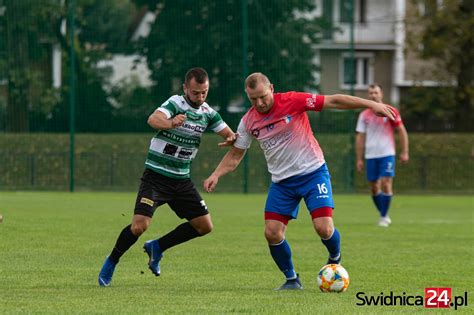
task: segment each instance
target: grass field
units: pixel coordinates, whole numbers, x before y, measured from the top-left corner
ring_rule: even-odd
[[[376,227],[376,213],[368,195],[350,195],[336,196],[335,221],[342,235],[343,263],[352,278],[349,290],[342,294],[323,294],[316,285],[316,274],[327,258],[326,250],[314,233],[304,205],[300,211],[299,219],[290,223],[287,236],[293,251],[294,262],[305,289],[298,292],[277,292],[272,290],[284,281],[271,258],[263,234],[263,217],[261,211],[265,195],[231,195],[217,194],[205,196],[216,227],[211,234],[173,248],[166,252],[162,264],[162,277],[154,277],[146,268],[147,259],[141,248],[143,242],[175,227],[181,221],[166,207],[159,208],[151,227],[123,258],[116,271],[111,288],[100,288],[97,283],[97,275],[105,257],[111,250],[118,234],[130,221],[135,193],[95,193],[1,192],[0,197],[0,213],[5,217],[0,226],[0,313],[109,313],[160,314],[164,313],[199,314],[245,313],[274,314],[337,314],[405,312],[444,313],[448,310],[429,310],[419,306],[357,306],[356,293],[363,291],[367,295],[393,294],[424,295],[424,287],[451,287],[455,296],[468,291],[470,305],[457,310],[463,313],[473,313],[474,263],[473,198],[469,196],[396,196],[391,211],[393,225],[387,229]]]

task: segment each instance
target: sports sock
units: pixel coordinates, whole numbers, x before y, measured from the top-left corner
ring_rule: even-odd
[[[382,193],[380,192],[376,195],[372,195],[372,198],[374,203],[376,207],[380,214],[382,211]]]
[[[177,245],[197,237],[201,236],[193,226],[188,221],[178,226],[172,231],[162,237],[158,239],[158,243],[162,252],[169,248]]]
[[[118,238],[116,242],[115,246],[110,255],[109,258],[111,261],[117,264],[118,263],[120,258],[138,239],[138,237],[133,234],[131,230],[131,224],[130,224],[123,229]]]
[[[291,257],[291,248],[285,238],[284,240],[277,244],[270,244],[269,246],[271,254],[275,262],[281,271],[283,272],[287,279],[292,279],[296,278],[296,272],[295,272]]]
[[[333,233],[328,239],[321,239],[322,242],[326,247],[328,251],[331,258],[333,259],[337,259],[340,254],[340,234],[336,228],[334,228]]]
[[[387,215],[390,205],[392,197],[392,195],[381,194],[381,216],[384,217]]]

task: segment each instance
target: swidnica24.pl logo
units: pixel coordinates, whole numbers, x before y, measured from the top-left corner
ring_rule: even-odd
[[[401,294],[396,294],[391,291],[386,295],[383,291],[378,295],[369,295],[364,292],[356,292],[356,306],[417,306],[427,308],[447,308],[454,307],[455,311],[459,307],[468,305],[468,293],[466,292],[462,295],[452,296],[452,288],[425,288],[424,292],[424,296],[418,295],[410,295],[405,292]]]

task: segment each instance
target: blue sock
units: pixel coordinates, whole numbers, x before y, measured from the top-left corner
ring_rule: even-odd
[[[381,212],[382,214],[382,193],[380,192],[376,195],[372,195],[372,197],[373,201],[376,206],[376,207],[380,214]]]
[[[392,197],[392,195],[381,194],[381,216],[384,217],[387,215],[390,205]]]
[[[340,234],[336,228],[335,227],[332,235],[329,239],[323,240],[325,239],[321,239],[322,242],[326,247],[332,259],[337,259],[340,254]]]
[[[296,278],[296,274],[291,258],[291,248],[285,238],[284,240],[277,244],[270,244],[269,246],[271,254],[275,262],[281,271],[283,272],[287,279]]]

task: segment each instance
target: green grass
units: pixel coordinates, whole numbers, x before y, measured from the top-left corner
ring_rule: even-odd
[[[111,288],[98,288],[97,275],[105,257],[110,251],[120,230],[130,222],[135,193],[97,193],[1,192],[0,197],[0,212],[5,217],[0,227],[0,313],[131,313],[135,314],[152,313],[211,314],[234,313],[342,314],[396,312],[437,312],[420,307],[400,306],[356,306],[356,292],[363,291],[368,295],[390,294],[424,295],[424,287],[453,287],[453,295],[461,295],[468,291],[471,305],[474,285],[473,240],[473,198],[468,196],[395,196],[391,214],[394,223],[387,229],[375,227],[376,213],[368,195],[336,195],[335,221],[342,234],[343,262],[351,277],[350,289],[342,294],[323,294],[317,288],[316,273],[326,260],[326,251],[313,231],[307,211],[302,206],[299,219],[290,223],[287,236],[293,251],[294,262],[305,288],[302,292],[276,292],[271,290],[282,283],[283,278],[271,259],[263,234],[263,216],[261,211],[265,195],[231,195],[217,194],[205,196],[216,227],[211,234],[166,251],[162,266],[162,276],[156,279],[146,268],[146,257],[141,248],[143,241],[163,234],[181,222],[167,207],[159,208],[148,231],[123,258],[116,271]],[[459,310],[465,313],[473,313],[472,305]]]

